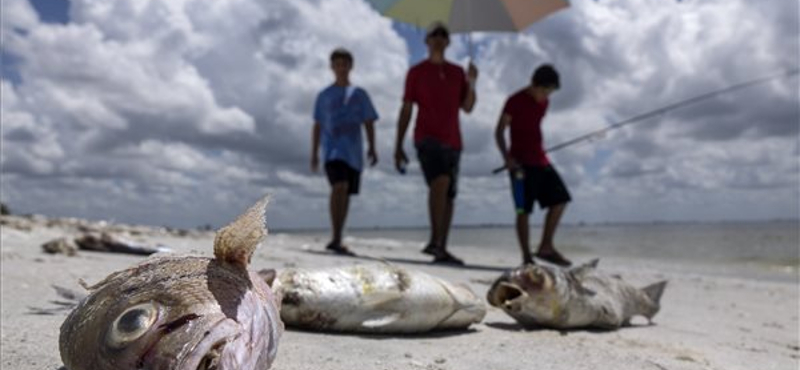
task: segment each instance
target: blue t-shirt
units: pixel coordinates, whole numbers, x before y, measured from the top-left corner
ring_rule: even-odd
[[[342,160],[357,171],[361,171],[363,167],[363,155],[361,126],[365,121],[377,120],[378,116],[367,93],[363,89],[353,86],[343,86],[331,85],[318,94],[315,106],[314,119],[321,125],[321,142],[323,149],[324,161]]]

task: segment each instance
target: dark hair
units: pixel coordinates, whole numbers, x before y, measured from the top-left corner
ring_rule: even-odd
[[[558,73],[553,66],[548,64],[545,64],[538,67],[535,71],[532,77],[532,82],[534,86],[539,87],[552,87],[556,89],[560,88],[560,79]]]
[[[440,35],[444,37],[445,39],[449,40],[449,31],[444,27],[438,27],[427,33],[426,38],[427,39],[436,36]]]
[[[330,61],[332,62],[337,59],[343,59],[350,63],[352,66],[353,62],[353,57],[351,53],[345,49],[341,48],[337,48],[331,53],[330,57]]]

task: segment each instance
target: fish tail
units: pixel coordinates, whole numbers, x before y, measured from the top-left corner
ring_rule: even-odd
[[[234,221],[221,229],[217,231],[214,243],[214,254],[216,259],[234,264],[240,266],[245,267],[249,264],[251,256],[261,241],[266,237],[267,233],[265,218],[265,213],[266,207],[270,200],[270,196],[268,195],[262,198],[241,215]]]
[[[438,323],[436,327],[442,329],[448,328],[465,327],[471,324],[480,322],[486,314],[486,310],[483,303],[467,285],[463,284],[450,285],[448,284],[442,284],[442,286],[452,299],[453,305],[453,310],[450,315]]]
[[[659,311],[660,307],[660,300],[667,284],[667,280],[663,280],[665,281],[657,282],[641,289],[650,300],[653,306],[649,312],[644,315],[650,320]]]

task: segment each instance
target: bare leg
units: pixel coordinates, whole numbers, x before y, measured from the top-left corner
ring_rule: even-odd
[[[562,203],[551,207],[548,210],[545,217],[545,223],[541,241],[538,252],[543,253],[547,253],[554,252],[553,238],[560,221],[562,215],[566,207],[566,203]]]
[[[446,195],[446,200],[444,213],[443,217],[444,217],[443,223],[442,238],[440,243],[442,250],[447,251],[447,242],[451,226],[454,209],[454,200]]]
[[[447,192],[450,182],[449,176],[443,176],[436,177],[431,183],[429,189],[429,213],[431,228],[431,244],[435,246],[437,250],[436,254],[444,251],[442,243],[445,230],[448,197]]]
[[[553,263],[563,266],[570,266],[571,262],[565,258],[554,248],[553,241],[553,237],[558,226],[561,217],[566,207],[566,202],[549,208],[545,217],[545,223],[541,241],[539,248],[536,254],[538,258],[541,258]]]
[[[532,258],[530,249],[529,238],[529,218],[528,214],[523,213],[521,214],[517,214],[516,219],[516,228],[518,239],[522,254],[523,263],[532,263]]]
[[[346,182],[338,182],[333,184],[330,199],[330,212],[332,231],[332,239],[331,243],[335,245],[341,245],[342,237],[342,233],[348,211],[349,203],[349,184]]]
[[[429,209],[431,218],[432,234],[431,239],[434,243],[436,249],[432,254],[435,256],[434,263],[444,263],[458,265],[464,265],[464,262],[447,252],[446,247],[446,243],[453,214],[454,204],[453,200],[447,195],[451,180],[450,176],[442,175],[432,181],[429,193]]]

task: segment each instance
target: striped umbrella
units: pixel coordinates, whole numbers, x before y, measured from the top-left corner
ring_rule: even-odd
[[[452,33],[478,31],[521,31],[533,23],[560,9],[566,8],[570,3],[566,0],[365,0],[382,14],[398,21],[415,25],[419,27],[425,27],[436,21],[445,22]]]

